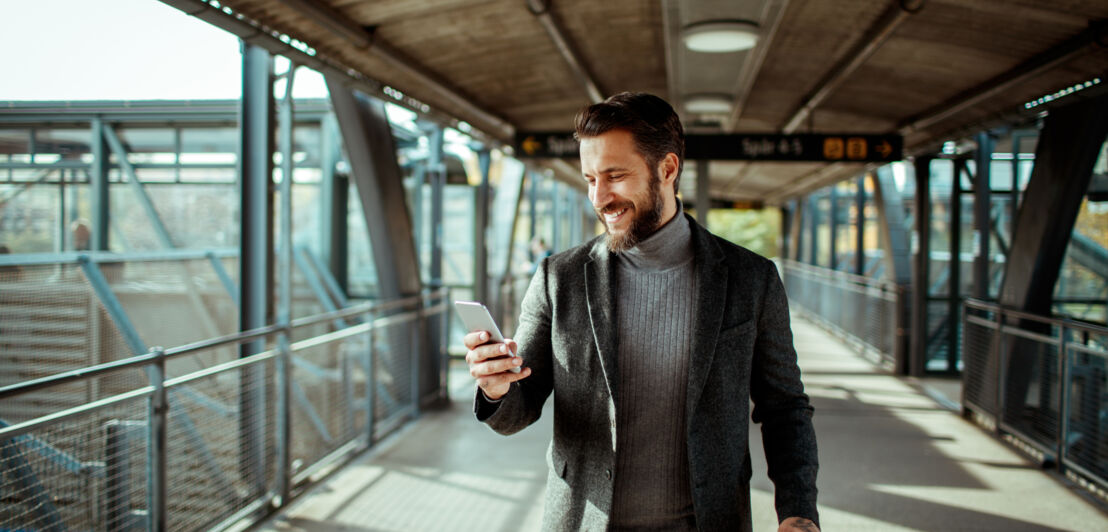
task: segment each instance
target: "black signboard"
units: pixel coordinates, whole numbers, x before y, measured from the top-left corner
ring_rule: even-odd
[[[851,134],[693,134],[686,137],[686,159],[766,161],[827,162],[888,162],[901,160],[903,156],[903,138],[897,135]],[[516,139],[516,153],[518,157],[563,158],[578,158],[578,147],[572,133],[558,132],[519,133]]]

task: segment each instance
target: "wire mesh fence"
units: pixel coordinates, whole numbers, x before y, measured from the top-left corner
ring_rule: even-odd
[[[876,353],[879,362],[888,366],[894,364],[899,298],[904,292],[894,284],[886,281],[875,280],[842,272],[786,261],[784,265],[784,282],[791,306],[807,311],[808,315],[838,333]]]
[[[418,414],[422,397],[435,392],[420,383],[438,382],[438,377],[422,378],[420,374],[440,371],[449,324],[446,291],[374,306],[369,304],[297,320],[290,324],[214,338],[168,350],[155,348],[143,355],[41,371],[27,377],[15,373],[0,385],[0,411],[11,418],[0,424],[0,530],[203,530],[224,528],[243,518],[257,518],[275,502],[283,505],[309,471],[372,445],[382,436]],[[20,416],[17,407],[33,397],[73,393],[74,399]],[[242,344],[261,346],[246,358],[232,357]],[[133,351],[122,338],[115,339],[122,354]],[[315,335],[292,342],[296,332],[307,330]]]
[[[991,418],[987,420],[1000,434],[1012,438],[1046,464],[1054,464],[1102,498],[1108,489],[1108,339],[1108,328],[1075,321],[1025,313],[970,299],[964,304],[962,346],[966,369],[964,373],[964,405],[973,411]]]

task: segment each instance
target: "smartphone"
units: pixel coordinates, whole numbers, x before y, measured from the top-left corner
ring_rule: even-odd
[[[458,314],[462,320],[468,332],[481,331],[486,331],[489,333],[491,342],[503,342],[504,338],[486,306],[479,302],[467,301],[455,301],[455,307]],[[521,367],[513,367],[509,370],[516,373],[521,371]]]

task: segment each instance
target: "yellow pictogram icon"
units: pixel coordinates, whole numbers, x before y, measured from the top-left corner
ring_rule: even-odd
[[[844,158],[844,143],[842,138],[836,137],[832,137],[824,139],[823,150],[823,155],[825,159],[834,160],[838,160]]]
[[[528,136],[521,144],[522,148],[527,155],[534,155],[541,149],[543,144],[535,139],[534,136]]]
[[[883,141],[875,147],[876,151],[881,154],[882,158],[888,159],[892,155],[893,148],[888,141]]]
[[[868,150],[867,141],[863,138],[857,137],[847,138],[846,149],[847,158],[853,160],[862,160],[866,159]]]

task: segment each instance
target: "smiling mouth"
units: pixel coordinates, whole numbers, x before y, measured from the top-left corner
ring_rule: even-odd
[[[623,208],[618,210],[612,211],[606,211],[603,215],[606,224],[610,225],[620,220],[624,214],[628,211],[628,207]]]

